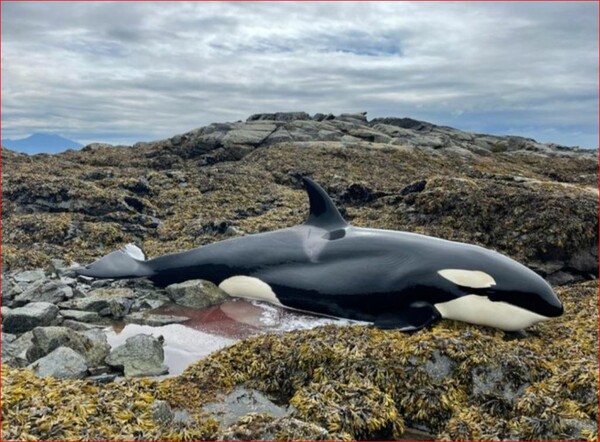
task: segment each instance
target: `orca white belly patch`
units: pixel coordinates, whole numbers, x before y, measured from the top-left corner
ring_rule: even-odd
[[[472,294],[460,297],[451,301],[435,304],[434,305],[443,318],[457,320],[475,324],[495,327],[507,331],[514,331],[523,329],[541,321],[547,320],[548,318],[525,309],[503,302],[496,302],[490,301],[487,297]]]
[[[231,277],[223,281],[219,284],[219,288],[226,292],[229,296],[263,301],[280,306],[282,305],[269,285],[258,278],[240,275]]]

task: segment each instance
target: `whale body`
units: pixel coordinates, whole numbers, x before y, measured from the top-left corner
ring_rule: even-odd
[[[207,245],[185,252],[170,254],[147,260],[141,249],[131,244],[88,265],[74,270],[76,274],[99,278],[126,278],[147,277],[160,287],[192,279],[211,280],[231,296],[264,301],[289,308],[330,316],[372,322],[378,327],[414,331],[442,318],[451,319],[513,331],[525,328],[563,313],[563,306],[548,283],[529,268],[497,252],[473,245],[405,232],[355,227],[345,221],[326,192],[309,178],[303,178],[310,202],[310,213],[304,224],[269,232],[235,238]]]

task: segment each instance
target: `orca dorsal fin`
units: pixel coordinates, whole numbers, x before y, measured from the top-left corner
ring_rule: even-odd
[[[342,228],[348,225],[325,190],[311,179],[307,177],[302,177],[303,182],[309,198],[310,210],[308,218],[305,224],[311,225],[329,230]]]

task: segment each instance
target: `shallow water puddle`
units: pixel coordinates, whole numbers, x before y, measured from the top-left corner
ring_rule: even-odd
[[[284,309],[273,305],[239,299],[233,299],[218,306],[197,310],[184,307],[173,304],[164,306],[152,312],[156,314],[186,316],[189,320],[181,324],[172,324],[158,327],[133,324],[116,324],[106,330],[108,342],[113,348],[124,343],[127,338],[141,333],[150,334],[156,337],[163,336],[164,342],[165,363],[169,368],[169,376],[178,375],[192,363],[201,359],[211,353],[248,337],[268,333],[278,333],[294,330],[309,329],[326,324],[345,325],[360,323],[356,321],[340,319],[326,318]]]

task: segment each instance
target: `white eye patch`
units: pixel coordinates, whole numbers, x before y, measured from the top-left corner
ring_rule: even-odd
[[[488,288],[496,284],[496,283],[492,276],[482,271],[458,269],[445,269],[437,271],[439,275],[459,286],[474,288]]]

